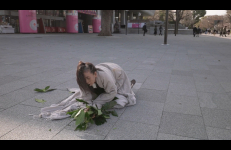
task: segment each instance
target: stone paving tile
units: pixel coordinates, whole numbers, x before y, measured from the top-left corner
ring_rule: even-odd
[[[12,76],[23,77],[30,77],[28,76],[39,74],[45,71],[50,70],[46,67],[37,67],[32,69],[31,69],[23,71],[22,71],[12,74]]]
[[[210,127],[206,127],[206,129],[209,141],[210,140],[231,140],[231,130],[222,129]]]
[[[171,94],[181,95],[192,96],[197,96],[196,89],[195,85],[187,84],[171,83],[169,84],[168,93]]]
[[[187,76],[191,76],[192,77],[193,76],[193,72],[191,71],[179,70],[175,70],[173,69],[171,73],[172,75],[176,75]]]
[[[34,83],[30,85],[26,86],[20,89],[30,91],[32,93],[34,93],[34,95],[37,95],[42,93],[39,93],[33,90],[36,88],[43,89],[47,86],[50,86],[50,89],[54,89],[55,87],[55,86],[59,85],[59,83],[47,81],[41,81]]]
[[[231,92],[229,92],[230,93],[227,93],[228,96],[231,100]]]
[[[174,60],[162,60],[158,61],[159,62],[155,65],[157,66],[168,67],[173,67],[174,65]]]
[[[14,91],[10,93],[0,96],[0,108],[2,108],[6,109],[10,107],[20,103],[21,102],[31,98],[35,96],[36,95],[32,94],[34,93],[26,90],[21,89]]]
[[[219,83],[216,77],[212,75],[194,75],[194,80],[195,82],[204,83],[210,83],[219,84]]]
[[[63,83],[69,80],[70,80],[70,79],[75,77],[76,79],[75,74],[64,73],[62,74],[48,78],[47,78],[43,81],[48,81],[52,82]]]
[[[151,75],[146,79],[149,80],[159,80],[166,81],[170,81],[171,74],[169,73],[163,73],[155,72],[151,72]]]
[[[140,70],[153,70],[154,69],[154,65],[152,64],[142,64],[138,65],[135,69]]]
[[[226,92],[231,92],[231,82],[220,82],[221,86],[225,89]]]
[[[227,67],[226,67],[223,65],[206,65],[210,68],[209,69],[213,70],[214,69],[224,70],[228,70]]]
[[[90,126],[86,129],[88,130],[82,131],[74,131],[77,126],[75,125],[75,121],[72,121],[70,124],[65,127],[65,129],[71,130],[72,131],[77,133],[75,134],[86,134],[84,133],[94,135],[106,136],[113,127],[113,125],[116,123],[114,122],[107,122],[103,124],[98,126],[94,124],[88,125]]]
[[[137,102],[135,105],[127,107],[123,114],[121,115],[120,119],[122,120],[138,122],[149,124],[159,125],[164,105],[163,103],[155,102],[145,101],[141,101],[137,100]]]
[[[211,70],[212,74],[217,77],[225,77],[229,78],[230,77],[231,71],[229,70]]]
[[[172,71],[173,67],[165,67],[159,66],[155,66],[153,70],[155,72],[159,72],[168,73],[172,73]]]
[[[231,117],[230,119],[231,111],[229,110],[214,109],[208,108],[201,108],[203,117],[204,119],[205,125],[208,126],[217,128],[226,129],[230,130],[231,128]]]
[[[191,36],[183,35],[176,37],[170,34],[168,37],[172,43],[167,47],[160,46],[161,39],[152,35],[147,35],[144,41],[142,34],[136,36],[131,34],[126,36],[118,34],[107,38],[103,37],[99,37],[95,34],[74,35],[70,34],[56,34],[36,35],[42,37],[34,39],[35,35],[20,35],[13,34],[9,35],[0,35],[2,43],[0,51],[0,85],[3,83],[4,87],[0,86],[0,96],[5,98],[0,104],[0,114],[6,115],[12,111],[17,106],[22,106],[17,102],[24,102],[30,99],[24,100],[23,95],[30,97],[34,95],[38,97],[45,94],[30,92],[31,89],[40,84],[45,87],[47,85],[45,80],[49,80],[58,83],[51,86],[58,87],[65,93],[66,88],[74,88],[78,87],[75,78],[75,73],[78,60],[83,60],[101,63],[107,61],[118,63],[123,69],[134,75],[133,77],[141,80],[134,87],[138,103],[134,106],[128,107],[121,112],[121,119],[125,113],[131,108],[140,105],[139,96],[142,95],[140,91],[150,90],[157,91],[168,91],[169,96],[171,92],[182,97],[194,97],[198,96],[201,109],[206,109],[226,111],[230,111],[229,106],[229,100],[231,97],[230,91],[231,75],[229,42],[227,39],[216,37],[209,37],[205,35],[200,35],[200,42],[203,37],[203,43],[197,42],[191,42]],[[205,125],[209,140],[215,138],[225,139],[229,139],[229,113],[220,118],[220,124],[214,121],[215,126]],[[22,117],[27,114],[21,114],[18,118],[11,116],[11,120],[6,117],[1,117],[0,121],[4,126],[0,132],[8,133],[13,137],[10,131],[19,125],[28,121],[27,117],[31,119],[32,116]],[[179,139],[184,138],[203,139],[203,133],[196,132],[193,134],[198,136],[187,136],[190,129],[185,133],[180,132],[185,129],[176,130],[173,129],[174,132],[179,131],[180,134],[166,133],[158,133],[153,132],[154,139],[158,138],[169,139]],[[113,124],[120,119],[116,117],[108,120],[108,124],[111,125],[105,132],[101,131],[97,134],[97,127],[90,133],[81,133],[88,139],[106,138],[104,137],[113,130]],[[155,96],[158,102],[151,102],[164,105],[154,111],[154,115],[163,113],[165,103],[167,107],[170,102],[164,101],[161,93]],[[71,136],[71,130],[57,128],[57,137],[49,132],[47,137],[51,138],[58,139],[67,134]],[[54,99],[50,103],[54,103],[66,94],[57,94],[53,95],[54,90],[45,97]],[[174,100],[174,95],[171,101],[173,105],[180,100],[185,104],[190,104],[194,102],[187,99],[181,98]],[[153,79],[149,78],[154,72],[171,74],[172,78],[168,78],[156,75]],[[149,98],[152,93],[148,93],[144,96],[142,103],[150,102]],[[226,43],[222,48],[218,50],[215,44],[217,41]],[[13,93],[21,90],[20,97],[16,101]],[[31,85],[24,83],[18,83],[22,81],[32,81]],[[157,116],[156,118],[149,122],[154,122],[159,125]],[[133,44],[138,41],[144,42],[141,45]],[[178,111],[184,110],[188,105],[184,105]],[[188,126],[186,121],[186,128],[192,128],[190,122]],[[37,106],[32,108],[39,111],[41,109]],[[209,120],[207,114],[205,118],[203,112],[203,119]],[[31,107],[25,105],[25,111]],[[25,40],[31,43],[30,45],[25,44]],[[194,86],[192,85],[191,76],[194,80]],[[223,113],[215,113],[215,115],[221,115]],[[198,129],[200,125],[193,126]],[[74,43],[73,44],[73,38],[77,39]],[[150,42],[156,46],[150,46]],[[68,76],[74,75],[72,79]],[[178,84],[182,82],[185,86]],[[12,100],[6,101],[8,97]],[[184,43],[179,43],[182,39]],[[138,115],[138,120],[142,117]],[[147,135],[145,139],[150,139]],[[16,118],[17,122],[12,121]],[[144,68],[139,70],[135,68]],[[147,112],[142,115],[146,116]],[[101,45],[105,45],[103,49]],[[192,108],[196,107],[192,104]],[[34,135],[30,137],[36,138]],[[185,126],[183,121],[182,126]],[[207,128],[214,128],[212,130]]]
[[[144,82],[147,78],[148,77],[140,74],[134,74],[130,73],[128,74],[127,75],[130,80],[134,79],[137,81],[135,82],[140,82],[140,83]]]
[[[168,90],[169,82],[169,81],[162,80],[158,80],[146,79],[146,81],[142,84],[141,88],[149,89],[162,90]]]
[[[181,136],[173,135],[170,134],[158,133],[157,140],[197,140],[199,139],[185,137]]]
[[[195,95],[194,97],[190,96],[184,96],[180,95],[168,94],[167,97],[167,99],[164,106],[164,111],[168,112],[172,112],[186,114],[197,115],[201,116],[201,112],[200,107],[198,100],[198,99]]]
[[[0,77],[0,85],[2,85],[18,80],[22,78],[20,77],[12,76],[10,75],[6,75],[8,76]]]
[[[133,71],[129,71],[129,73],[128,73],[125,71],[127,74],[135,74],[142,75],[148,77],[149,75],[152,71],[150,70],[131,70]]]
[[[176,75],[171,75],[171,77],[170,82],[173,83],[188,84],[194,85],[194,78],[190,76]]]
[[[53,91],[37,95],[36,96],[32,98],[22,102],[21,104],[33,106],[38,107],[49,107],[50,105],[58,103],[70,96],[73,94],[68,91],[56,90]],[[47,102],[41,103],[39,103],[34,100],[36,99],[43,99]]]
[[[53,137],[52,136],[51,140],[102,140],[106,137],[105,136],[90,134],[80,132],[76,133],[76,131],[69,130],[67,129],[63,129],[63,130]]]
[[[106,136],[105,140],[156,140],[157,136],[158,128],[158,126],[141,123],[135,122],[126,121],[122,120],[119,120],[113,127],[110,131],[108,135]]]
[[[28,106],[22,105],[16,105],[12,107],[4,110],[0,112],[0,137],[19,126],[33,118],[32,116],[29,116],[29,114],[34,114],[39,112],[39,109],[35,107]]]
[[[191,62],[191,67],[190,65],[191,69],[200,70],[209,70],[209,68],[206,64],[202,64],[198,65],[199,64],[192,64]]]
[[[22,79],[22,80],[31,81],[37,82],[43,80],[47,79],[48,78],[53,77],[57,75],[61,74],[65,71],[67,71],[67,69],[63,68],[54,68],[54,69],[46,71],[44,71],[44,72],[40,74],[36,74]]]
[[[201,92],[197,92],[200,104],[200,107],[212,108],[228,110],[231,110],[231,100],[229,96],[227,96],[229,95],[225,93],[219,94],[221,93],[209,93]]]
[[[160,90],[144,89],[138,89],[140,90],[136,93],[136,97],[137,101],[147,101],[156,102],[165,103],[167,95],[167,91]]]
[[[194,76],[198,76],[196,75],[203,76],[207,76],[212,74],[210,70],[202,70],[196,69],[192,69],[193,75]]]
[[[0,95],[6,94],[14,91],[29,85],[33,84],[35,82],[25,81],[21,81],[17,80],[19,81],[14,81],[0,86],[1,92],[0,90]]]
[[[202,82],[204,83],[199,82],[195,82],[196,88],[197,91],[200,92],[206,92],[221,93],[225,93],[225,91],[223,87],[219,84],[208,82]]]
[[[43,121],[39,120],[33,119],[25,123],[16,128],[4,136],[0,138],[2,140],[48,140],[52,138],[54,136],[69,123],[72,121],[68,118],[69,119],[56,120],[52,121],[42,120]]]
[[[190,138],[203,139],[207,139],[207,137],[205,127],[203,122],[203,118],[200,116],[192,115],[188,115],[179,113],[167,112],[163,112],[163,113],[159,130],[159,133],[171,134],[179,136],[189,137]]]

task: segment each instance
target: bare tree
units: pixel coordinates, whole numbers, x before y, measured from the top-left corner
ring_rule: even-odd
[[[231,24],[231,10],[226,10],[226,16],[228,19]]]
[[[176,22],[176,32],[175,30],[176,34],[178,34],[178,25],[181,20],[185,17],[184,12],[186,10],[174,10],[176,11],[172,10],[170,11],[169,12],[169,19],[175,22]]]
[[[113,10],[101,10],[101,16],[102,14],[101,19],[101,30],[99,34],[97,35],[100,36],[112,36],[111,27],[111,20],[113,12]]]

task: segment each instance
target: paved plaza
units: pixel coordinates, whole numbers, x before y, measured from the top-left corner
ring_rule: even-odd
[[[96,34],[64,34],[0,34],[0,140],[10,140],[15,139],[22,140],[26,139],[31,140],[37,139],[46,140],[67,140],[71,139],[76,140],[214,140],[218,139],[227,140],[231,140],[231,34],[227,37],[222,37],[210,35],[200,35],[200,37],[193,37],[193,35],[168,35],[168,45],[162,45],[164,41],[164,36],[160,36],[136,34],[115,34],[109,37],[101,37]],[[39,115],[41,107],[46,107],[59,102],[71,95],[67,88],[74,88],[78,87],[75,76],[77,65],[79,60],[91,62],[95,65],[102,62],[113,62],[119,64],[126,72],[130,80],[135,79],[137,82],[133,88],[136,95],[137,101],[136,105],[127,107],[120,109],[116,109],[119,117],[112,116],[106,123],[100,126],[92,125],[85,131],[74,131],[75,127],[75,122],[70,118],[59,120],[51,121],[34,117],[32,115]],[[58,90],[46,93],[38,93],[34,92],[34,88],[44,88],[48,85]],[[43,103],[35,102],[35,98],[47,100]]]

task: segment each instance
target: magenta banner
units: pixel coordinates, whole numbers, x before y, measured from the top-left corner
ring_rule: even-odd
[[[76,10],[68,10],[66,16],[66,32],[71,33],[78,33],[78,14]]]
[[[98,17],[94,17],[92,20],[93,28],[93,33],[99,33],[101,30],[101,17],[100,16],[96,16]]]
[[[36,14],[36,10],[18,10],[19,17],[20,33],[37,33],[37,25]]]

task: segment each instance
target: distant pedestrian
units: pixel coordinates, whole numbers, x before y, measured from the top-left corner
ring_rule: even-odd
[[[155,24],[154,30],[154,34],[156,37],[157,31],[157,26]]]
[[[193,32],[194,38],[197,32],[197,29],[195,25],[193,29]]]
[[[143,36],[145,36],[145,34],[147,31],[146,22],[142,28],[144,32],[143,31]]]
[[[230,28],[227,32],[228,36],[230,33]]]
[[[163,31],[162,25],[160,25],[159,30],[161,32],[158,34],[162,36],[162,29]]]
[[[213,33],[215,37],[216,32],[215,28],[213,32]]]
[[[224,37],[223,36],[223,27],[221,27],[220,32],[220,36]]]
[[[228,26],[225,26],[223,30],[223,34],[225,35],[226,38],[226,27]]]

